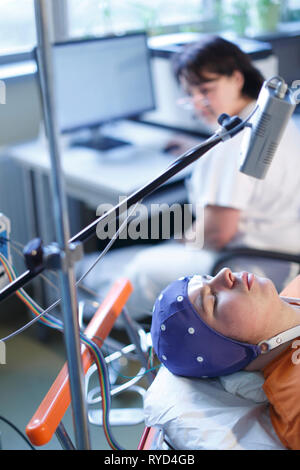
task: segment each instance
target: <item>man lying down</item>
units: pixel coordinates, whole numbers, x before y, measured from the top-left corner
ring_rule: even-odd
[[[199,378],[207,378],[223,376],[241,371],[262,371],[264,379],[263,388],[270,404],[270,416],[273,427],[282,444],[289,449],[300,450],[300,362],[296,349],[300,344],[295,338],[300,337],[300,309],[281,298],[270,280],[246,272],[234,273],[228,268],[224,268],[215,277],[205,276],[194,276],[182,278],[172,283],[163,291],[156,301],[153,310],[151,333],[154,350],[162,363],[175,376]]]

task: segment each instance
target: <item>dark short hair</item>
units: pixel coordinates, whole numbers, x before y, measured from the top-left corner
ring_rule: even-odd
[[[264,81],[264,77],[260,72],[252,63],[248,55],[243,52],[238,46],[218,36],[206,36],[197,43],[192,43],[184,47],[184,49],[173,56],[172,61],[173,69],[177,80],[184,77],[189,84],[194,85],[199,85],[207,80],[205,73],[215,73],[221,75],[231,76],[233,72],[237,70],[241,72],[244,77],[244,86],[242,90],[242,94],[254,99],[258,97],[259,92]]]

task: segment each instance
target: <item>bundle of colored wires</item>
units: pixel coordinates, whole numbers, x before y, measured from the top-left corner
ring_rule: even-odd
[[[102,398],[103,428],[109,446],[114,450],[123,450],[114,438],[110,428],[109,419],[109,414],[111,402],[109,379],[106,362],[101,350],[96,343],[82,333],[80,333],[80,340],[90,351],[94,359],[98,372]],[[38,321],[52,328],[63,331],[63,324],[61,320],[47,313],[22,289],[21,289],[16,292],[17,295],[38,319]],[[10,282],[12,282],[17,276],[15,271],[6,258],[0,253],[0,261],[4,268]]]

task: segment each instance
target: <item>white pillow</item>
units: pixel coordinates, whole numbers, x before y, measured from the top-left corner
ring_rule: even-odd
[[[173,447],[179,450],[239,450],[284,449],[272,426],[268,411],[268,402],[262,389],[263,379],[262,374],[255,372],[239,372],[225,377],[213,379],[199,379],[179,377],[174,375],[163,366],[159,370],[156,378],[149,388],[144,399],[144,408],[146,425],[161,428]]]

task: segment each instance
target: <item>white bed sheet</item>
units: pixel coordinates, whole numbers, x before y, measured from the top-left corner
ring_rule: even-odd
[[[146,425],[160,428],[174,449],[184,450],[285,450],[274,430],[270,420],[268,409],[268,401],[262,389],[263,377],[260,372],[247,372],[243,371],[224,377],[213,379],[194,379],[175,376],[162,365],[156,378],[149,388],[144,399],[144,408]]]

